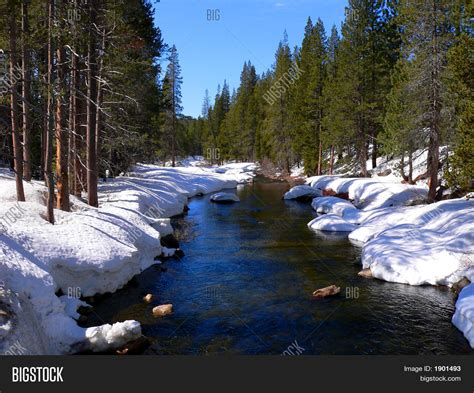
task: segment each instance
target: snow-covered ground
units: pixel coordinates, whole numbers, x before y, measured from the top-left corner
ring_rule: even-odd
[[[154,263],[154,258],[163,252],[159,237],[173,232],[168,218],[181,213],[190,197],[236,187],[239,183],[251,181],[255,164],[241,163],[219,168],[206,168],[195,165],[188,167],[168,168],[151,165],[136,165],[127,176],[110,179],[99,187],[100,208],[92,208],[77,198],[71,197],[71,212],[55,211],[56,224],[52,225],[45,220],[45,186],[39,182],[24,183],[27,202],[16,203],[14,178],[8,170],[0,168],[0,354],[9,354],[21,347],[21,354],[52,354],[71,353],[84,350],[101,351],[116,348],[142,335],[139,322],[131,321],[85,329],[76,325],[77,309],[81,304],[77,297],[116,291],[123,286],[134,276]],[[60,297],[55,294],[60,290],[65,295]]]
[[[426,204],[427,189],[425,185],[404,185],[392,177],[352,178],[336,176],[317,176],[308,178],[305,186],[290,190],[285,197],[301,197],[302,193],[312,195],[310,187],[314,189],[317,195],[338,194],[349,199],[347,200],[332,196],[315,197],[312,201],[312,208],[321,215],[309,222],[308,227],[314,231],[335,232],[345,232],[351,241],[362,247],[362,268],[370,268],[373,276],[382,280],[413,285],[452,285],[465,277],[472,282],[474,281],[474,199],[464,198],[447,200],[431,204]],[[455,315],[453,321],[464,333],[473,347],[474,341],[474,291],[465,289],[457,302]]]

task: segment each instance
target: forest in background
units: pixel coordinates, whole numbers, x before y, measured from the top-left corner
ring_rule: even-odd
[[[178,156],[205,155],[213,163],[229,160],[270,162],[287,173],[293,165],[304,165],[306,175],[332,173],[335,157],[357,157],[360,176],[367,176],[366,161],[382,154],[400,156],[410,169],[415,150],[425,148],[429,151],[426,177],[430,185],[430,199],[434,200],[438,184],[439,145],[448,145],[451,156],[444,170],[448,186],[462,191],[471,190],[474,170],[472,20],[474,7],[468,0],[349,0],[345,20],[339,30],[334,26],[328,35],[321,20],[308,20],[302,45],[290,49],[286,33],[277,48],[274,67],[259,76],[250,61],[244,62],[240,86],[232,92],[225,80],[213,100],[206,91],[201,116],[196,119],[182,114],[181,95],[182,78],[177,49],[164,43],[150,2],[143,0],[1,0],[0,61],[0,125],[1,161],[15,170],[18,200],[25,200],[22,180],[44,179],[48,188],[48,220],[54,223],[54,207],[69,211],[69,196],[86,194],[90,205],[98,206],[97,179],[108,173],[114,177],[134,163],[170,160],[174,166]],[[409,168],[404,175],[407,182],[415,181]]]
[[[273,67],[259,76],[250,61],[244,63],[239,87],[231,93],[225,80],[212,101],[206,90],[201,117],[189,122],[182,139],[198,141],[188,153],[203,152],[215,160],[270,161],[287,173],[293,165],[303,165],[306,175],[332,174],[335,157],[346,155],[357,158],[359,175],[367,176],[366,162],[371,159],[373,168],[379,155],[401,156],[401,168],[408,167],[403,174],[406,181],[413,184],[412,164],[413,154],[417,149],[428,149],[427,172],[420,177],[430,180],[430,198],[434,200],[438,184],[439,147],[447,144],[451,156],[444,169],[447,183],[452,188],[465,191],[473,188],[474,171],[473,88],[473,3],[465,0],[349,0],[345,20],[339,31],[333,25],[328,36],[322,21],[308,19],[302,44],[290,49],[286,34],[278,46]]]

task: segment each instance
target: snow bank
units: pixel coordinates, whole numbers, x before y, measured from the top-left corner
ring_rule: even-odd
[[[456,303],[456,310],[454,316],[453,314],[452,322],[458,329],[464,333],[464,335],[469,342],[472,348],[474,348],[474,282],[463,289],[460,293],[458,299]]]
[[[375,277],[389,281],[405,283],[413,285],[431,284],[451,285],[465,276],[473,282],[474,278],[474,201],[463,199],[454,199],[440,202],[435,204],[392,212],[384,212],[375,219],[361,225],[354,233],[365,230],[371,234],[366,238],[373,239],[366,243],[363,249],[362,258],[363,268],[370,267]],[[352,233],[348,236],[356,237]]]
[[[78,318],[77,308],[82,302],[65,296],[58,298],[55,293],[60,289],[65,294],[76,290],[83,296],[115,291],[123,286],[134,276],[155,262],[154,257],[161,254],[160,236],[172,233],[169,217],[182,213],[189,197],[235,187],[253,176],[249,171],[255,166],[239,164],[226,168],[220,174],[213,168],[187,167],[167,168],[150,165],[137,165],[128,176],[111,179],[99,187],[99,208],[92,208],[77,198],[71,197],[71,212],[55,211],[56,224],[52,225],[45,220],[45,186],[38,182],[24,183],[27,203],[16,203],[14,178],[10,172],[4,169],[0,171],[0,297],[0,318],[0,353],[6,353],[20,341],[25,353],[36,354],[54,354],[78,351],[101,351],[113,349],[139,337],[141,333],[139,322],[131,321],[86,329],[79,328],[73,318]],[[169,256],[171,249],[164,252]]]
[[[47,272],[39,267],[40,261],[8,236],[0,233],[0,308],[4,316],[0,320],[0,354],[32,355],[41,354],[57,354],[70,353],[76,350],[99,351],[113,349],[123,345],[123,341],[127,342],[140,337],[141,333],[137,331],[136,322],[130,320],[128,325],[113,324],[114,332],[120,327],[120,334],[116,335],[110,334],[106,337],[106,346],[103,342],[99,348],[90,337],[99,338],[102,332],[96,333],[96,328],[80,328],[68,314],[81,303],[77,300],[62,301],[55,294],[55,287],[53,277]]]
[[[379,178],[356,178],[335,176],[316,176],[308,178],[306,181],[310,186],[318,190],[332,189],[335,193],[348,193],[349,199],[353,201],[354,205],[359,208],[365,210],[372,210],[378,208],[410,205],[416,202],[422,202],[426,200],[428,192],[428,188],[424,185],[420,186],[404,184],[398,182],[394,182],[389,179]]]

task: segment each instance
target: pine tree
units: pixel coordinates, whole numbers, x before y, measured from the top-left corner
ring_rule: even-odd
[[[331,103],[334,103],[334,92],[337,87],[338,48],[340,43],[340,38],[336,26],[333,24],[327,46],[327,70],[326,77],[323,84],[323,95],[322,100],[325,111],[323,118],[323,132],[321,135],[321,140],[324,146],[329,146],[330,152],[329,165],[329,174],[333,174],[335,148],[337,147],[343,148],[339,145],[341,140],[343,140],[343,136],[337,133],[342,129],[337,126],[336,120],[338,114],[336,110],[331,110],[330,107]]]
[[[177,119],[182,110],[181,101],[181,89],[182,79],[177,50],[173,44],[168,59],[169,63],[166,72],[163,84],[164,109],[164,127],[169,145],[173,168],[176,164],[176,159],[178,134]]]
[[[449,167],[446,175],[449,186],[462,192],[474,190],[474,78],[472,70],[474,69],[474,60],[472,54],[474,50],[474,38],[470,32],[469,24],[474,16],[474,5],[467,1],[460,1],[460,14],[459,33],[455,43],[448,53],[448,85],[451,101],[455,103],[454,114],[456,134],[453,154],[449,161]]]
[[[292,114],[294,149],[301,155],[305,166],[305,173],[309,175],[321,173],[322,145],[323,121],[323,86],[326,75],[326,38],[323,22],[319,19],[314,27],[309,17],[305,30],[305,35],[301,49],[296,56],[296,63],[302,74],[297,80],[292,90]]]
[[[402,37],[403,41],[401,62],[406,62],[408,73],[406,89],[410,94],[411,99],[407,106],[409,111],[404,114],[410,122],[408,126],[413,133],[420,134],[427,142],[428,152],[427,175],[429,179],[429,188],[428,199],[435,200],[438,183],[439,155],[439,147],[443,136],[442,131],[449,121],[443,108],[448,103],[443,101],[446,86],[442,81],[446,66],[446,56],[451,41],[452,15],[450,8],[451,0],[421,0],[417,2],[402,2],[399,6],[399,22],[403,24]]]
[[[264,138],[267,140],[271,150],[270,157],[282,169],[284,173],[289,173],[293,157],[293,153],[291,139],[291,127],[289,114],[290,110],[290,86],[286,80],[289,73],[290,68],[293,64],[286,31],[285,30],[284,38],[279,44],[275,57],[276,61],[274,66],[270,89],[274,92],[275,101],[268,104],[265,122]]]

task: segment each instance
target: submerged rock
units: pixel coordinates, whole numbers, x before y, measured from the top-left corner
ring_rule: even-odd
[[[332,285],[327,287],[319,289],[318,289],[312,293],[313,297],[319,299],[327,297],[336,295],[340,293],[340,288],[335,285]]]
[[[171,304],[166,304],[158,306],[157,306],[153,308],[152,312],[154,317],[162,317],[171,313],[172,313],[173,305]]]
[[[240,200],[237,195],[231,193],[219,192],[215,194],[214,194],[210,197],[210,201],[216,203],[230,203],[239,202]]]
[[[141,354],[150,346],[150,342],[147,337],[142,336],[141,337],[126,344],[120,348],[117,349],[116,352],[119,355],[128,355]]]
[[[160,238],[160,242],[163,247],[166,247],[171,249],[175,249],[179,248],[179,243],[175,236],[172,234],[168,234],[168,235],[161,237]]]

